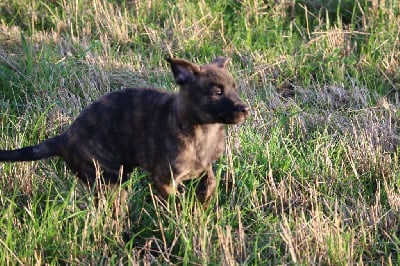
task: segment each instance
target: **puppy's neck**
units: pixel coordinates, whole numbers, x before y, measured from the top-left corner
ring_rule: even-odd
[[[175,122],[176,126],[182,130],[185,134],[193,135],[199,128],[211,126],[211,124],[205,124],[201,122],[200,118],[195,116],[194,112],[192,110],[193,106],[190,106],[190,105],[187,100],[185,100],[183,95],[180,93],[178,93],[175,103]]]

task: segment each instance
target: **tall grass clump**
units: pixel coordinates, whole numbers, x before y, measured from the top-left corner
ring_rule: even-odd
[[[7,149],[30,145],[57,134],[67,127],[83,108],[105,93],[125,87],[159,87],[176,90],[164,58],[168,56],[183,57],[199,63],[207,62],[217,55],[231,56],[230,70],[235,77],[240,95],[251,107],[251,116],[245,124],[228,128],[226,154],[214,166],[218,180],[217,192],[208,206],[201,207],[195,199],[195,182],[185,184],[180,194],[166,202],[157,197],[147,173],[138,169],[122,187],[129,193],[125,204],[120,189],[109,190],[98,183],[98,191],[92,191],[76,179],[60,159],[0,165],[0,264],[51,264],[176,264],[229,265],[312,264],[335,265],[368,264],[398,264],[400,260],[400,169],[399,165],[400,7],[398,1],[309,1],[305,0],[287,1],[206,1],[108,1],[104,0],[76,1],[38,1],[12,0],[0,2],[0,149]]]

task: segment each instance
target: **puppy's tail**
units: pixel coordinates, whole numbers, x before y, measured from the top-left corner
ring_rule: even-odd
[[[60,155],[59,150],[60,136],[56,136],[36,145],[26,147],[14,150],[0,150],[0,161],[12,162],[27,161],[32,161],[51,157]]]

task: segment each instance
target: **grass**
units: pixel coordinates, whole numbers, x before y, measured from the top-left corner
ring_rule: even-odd
[[[214,165],[219,182],[217,192],[208,208],[200,208],[194,199],[193,184],[188,184],[180,197],[181,209],[177,211],[173,202],[165,204],[157,200],[145,172],[137,171],[123,187],[129,191],[128,203],[119,207],[127,214],[123,220],[113,216],[113,203],[118,194],[103,189],[97,202],[92,193],[71,174],[61,160],[54,160],[0,165],[0,264],[187,264],[220,265],[313,264],[341,265],[350,264],[400,264],[400,168],[399,164],[400,8],[398,1],[314,1],[125,1],[119,0],[63,1],[11,0],[0,4],[0,148],[15,148],[34,143],[61,132],[83,108],[107,92],[130,86],[150,86],[176,90],[164,58],[173,55],[202,63],[210,61],[218,54],[232,57],[231,71],[237,81],[240,95],[251,105],[251,116],[245,124],[228,128],[226,155]]]

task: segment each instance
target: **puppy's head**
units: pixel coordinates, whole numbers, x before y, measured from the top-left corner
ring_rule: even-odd
[[[191,118],[201,124],[213,123],[236,124],[244,122],[249,114],[249,107],[239,97],[236,91],[234,79],[227,70],[227,66],[229,59],[222,57],[217,57],[215,60],[208,64],[200,66],[185,60],[181,59],[168,58],[167,60],[170,64],[176,83],[180,86],[180,98]]]

